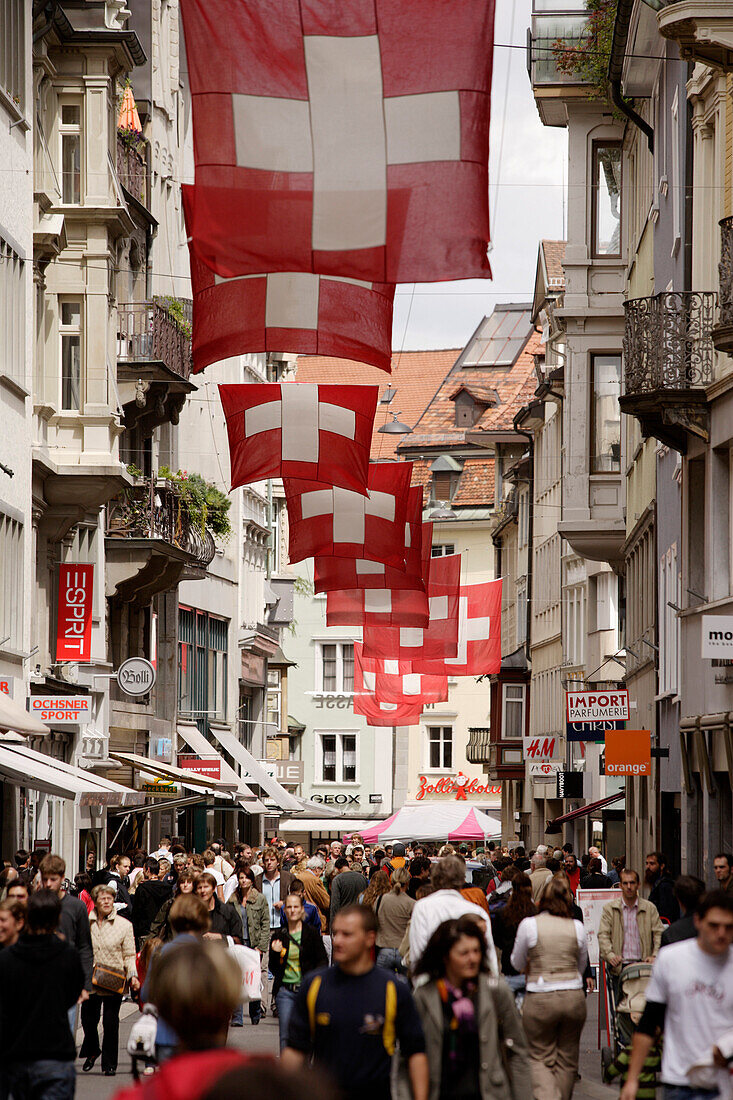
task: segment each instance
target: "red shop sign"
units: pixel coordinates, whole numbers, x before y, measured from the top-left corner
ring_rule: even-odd
[[[70,660],[80,662],[91,662],[91,640],[94,564],[72,564],[59,565],[58,609],[57,622],[56,661]]]
[[[427,777],[423,775],[419,776],[420,789],[415,796],[417,800],[423,800],[426,795],[435,794],[447,795],[454,794],[457,800],[467,800],[467,795],[501,795],[502,789],[501,784],[493,784],[488,781],[484,782],[476,778],[472,779],[460,771],[457,776]]]
[[[221,777],[221,762],[219,758],[203,758],[191,755],[179,755],[178,760],[179,766],[185,770],[189,770],[205,777],[219,781]]]

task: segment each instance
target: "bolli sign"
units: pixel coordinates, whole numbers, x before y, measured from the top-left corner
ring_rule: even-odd
[[[501,784],[493,784],[489,781],[471,777],[460,772],[455,776],[428,777],[424,775],[419,776],[419,789],[415,796],[416,800],[421,800],[430,795],[453,795],[456,800],[467,800],[474,797],[484,798],[490,794],[500,798],[502,789]]]

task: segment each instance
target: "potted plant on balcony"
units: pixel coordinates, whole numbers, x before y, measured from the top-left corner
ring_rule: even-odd
[[[231,535],[231,525],[228,514],[231,504],[230,498],[213,484],[197,474],[179,470],[174,473],[168,466],[160,466],[157,477],[166,479],[179,498],[179,514],[177,527],[181,527],[182,511],[186,512],[192,525],[198,528],[203,537],[207,529],[213,536],[223,542]]]

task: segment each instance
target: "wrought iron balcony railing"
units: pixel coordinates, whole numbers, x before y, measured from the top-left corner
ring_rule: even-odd
[[[469,738],[466,751],[466,756],[469,763],[478,764],[488,764],[490,761],[491,745],[490,736],[490,728],[469,728]]]
[[[713,333],[713,338],[716,348],[729,354],[733,354],[733,217],[727,217],[720,222],[721,232],[721,246],[719,266],[719,321]]]
[[[119,362],[142,362],[159,361],[181,378],[188,379],[192,367],[191,336],[159,301],[139,303],[118,303],[117,354]],[[183,317],[190,327],[189,302],[180,302]]]
[[[624,363],[625,383],[625,396],[651,394],[660,391],[679,391],[700,390],[713,381],[714,348],[712,334],[716,316],[717,294],[709,291],[665,292],[652,297],[631,300],[625,303]]]
[[[116,161],[117,173],[120,183],[140,202],[148,208],[148,179],[147,168],[144,158],[139,150],[126,144],[118,136],[116,152]]]
[[[147,539],[163,541],[192,556],[195,560],[192,564],[204,568],[210,564],[214,557],[216,548],[212,534],[199,517],[193,517],[178,494],[166,484],[150,479],[141,479],[138,484],[127,489],[122,494],[107,505],[106,537],[118,539]]]

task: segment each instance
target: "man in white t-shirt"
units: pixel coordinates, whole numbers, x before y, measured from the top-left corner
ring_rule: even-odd
[[[695,918],[697,937],[663,947],[656,961],[647,990],[646,1007],[634,1036],[627,1078],[620,1095],[620,1100],[636,1100],[640,1072],[661,1028],[664,1033],[661,1074],[666,1100],[713,1100],[718,1092],[693,1088],[690,1082],[689,1071],[722,1035],[733,1027],[733,898],[722,891],[712,891],[702,897]]]
[[[498,976],[498,968],[488,913],[479,906],[466,899],[460,892],[465,883],[465,862],[461,857],[450,855],[438,859],[431,869],[431,882],[435,889],[433,893],[417,901],[413,908],[409,928],[409,948],[410,966],[414,968],[422,956],[433,933],[443,922],[466,915],[473,915],[482,923],[487,945],[487,962],[494,976]]]
[[[226,881],[224,875],[215,867],[215,853],[210,849],[206,849],[203,854],[204,868],[205,872],[213,875],[217,883],[216,893],[221,901],[225,901],[223,890]]]

